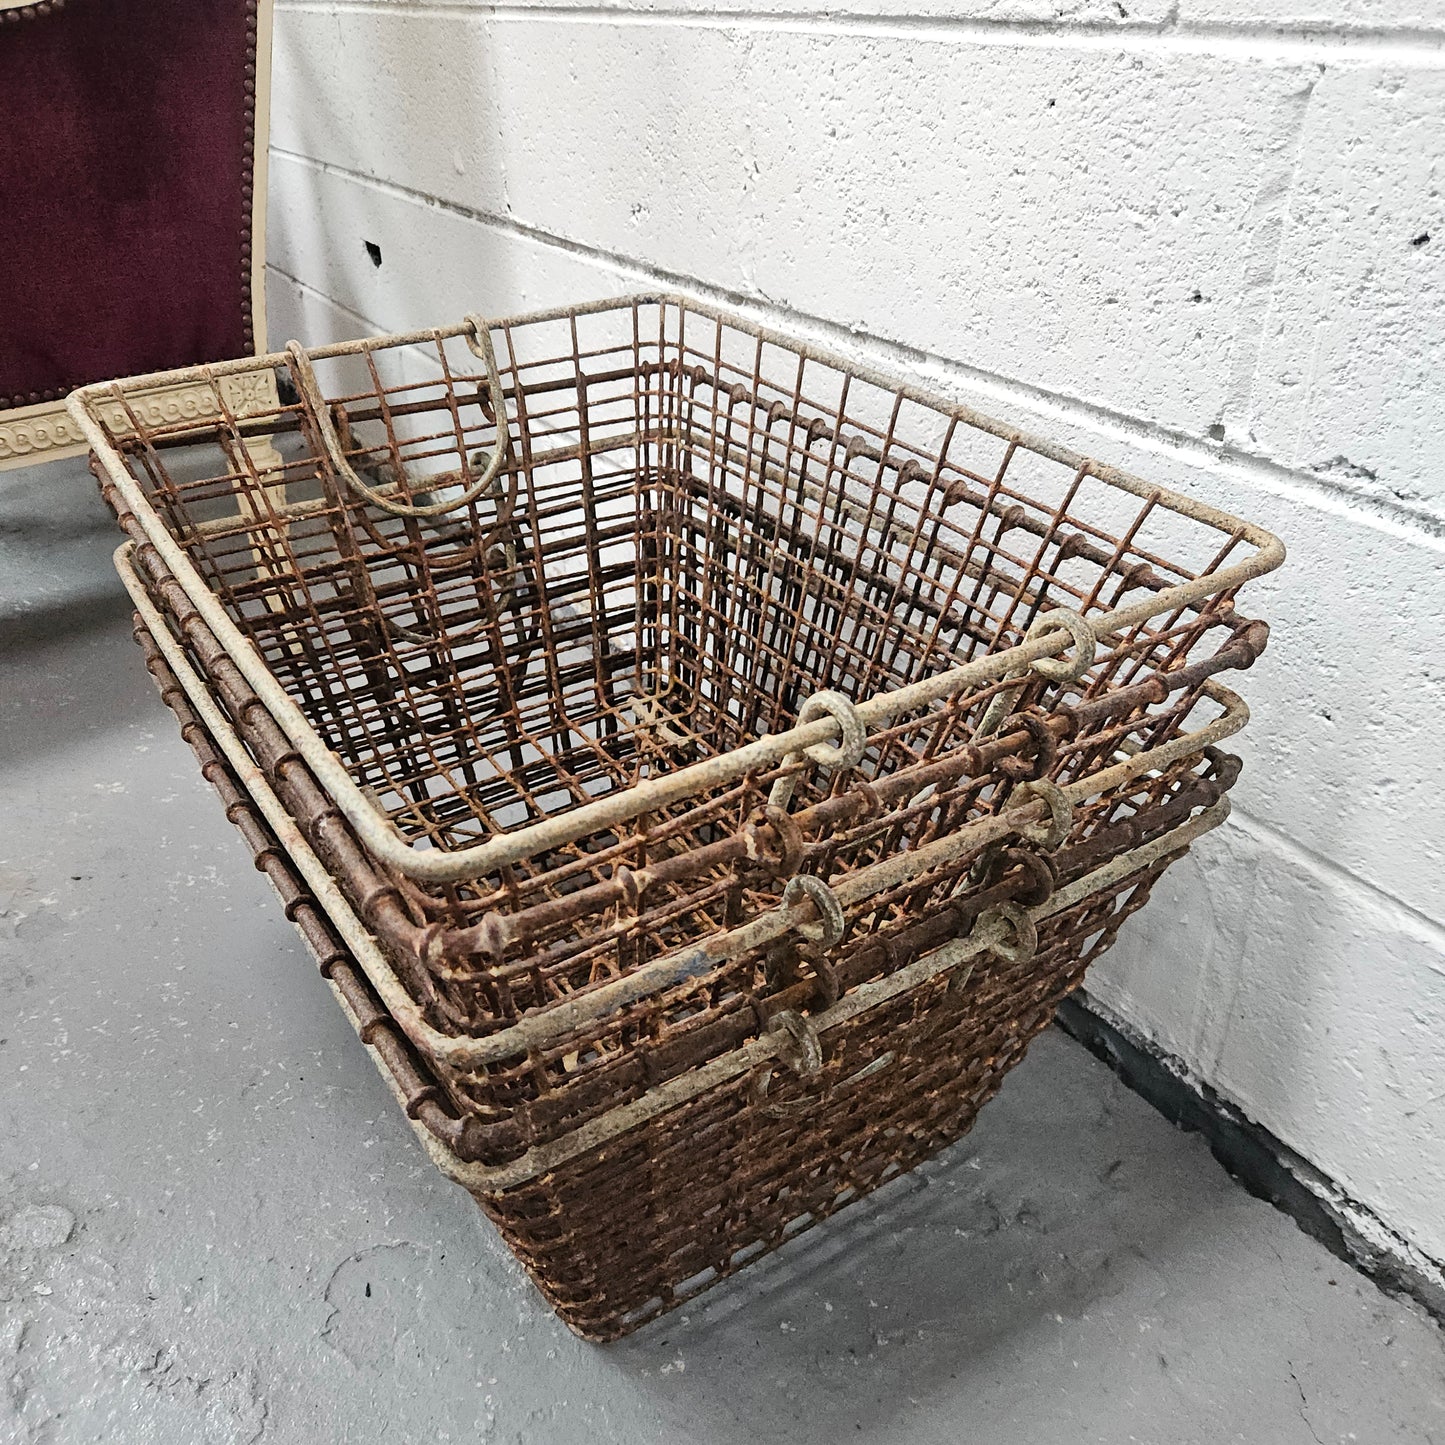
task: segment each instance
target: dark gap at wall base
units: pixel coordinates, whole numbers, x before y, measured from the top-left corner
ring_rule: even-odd
[[[1215,1158],[1237,1182],[1293,1219],[1298,1227],[1388,1293],[1406,1296],[1420,1304],[1438,1323],[1445,1325],[1445,1267],[1420,1256],[1365,1206],[1259,1124],[1255,1123],[1204,1083],[1191,1079],[1183,1064],[1119,1021],[1106,1016],[1101,1007],[1082,990],[1058,1006],[1056,1024],[1103,1062],[1129,1087],[1178,1128],[1201,1134]],[[1362,1233],[1361,1222],[1369,1226],[1371,1238]]]

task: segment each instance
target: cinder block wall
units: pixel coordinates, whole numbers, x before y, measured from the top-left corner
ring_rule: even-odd
[[[1275,624],[1273,649],[1245,681],[1255,715],[1233,825],[1199,844],[1092,979],[1092,993],[1366,1205],[1382,1246],[1445,1261],[1445,766],[1445,19],[1436,0],[836,0],[792,0],[778,11],[691,0],[616,5],[281,1],[276,43],[270,246],[273,338],[327,339],[669,284],[732,302],[1273,527],[1292,548],[1287,570],[1252,590],[1248,604]]]

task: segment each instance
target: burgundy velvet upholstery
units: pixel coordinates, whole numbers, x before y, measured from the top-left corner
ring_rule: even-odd
[[[241,355],[251,351],[250,218],[256,17],[252,0],[67,0],[59,9],[0,12],[0,408],[51,400],[85,382]]]

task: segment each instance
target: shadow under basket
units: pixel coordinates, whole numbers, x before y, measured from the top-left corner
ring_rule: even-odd
[[[1254,663],[1268,630],[1234,612],[1235,591],[1284,556],[1268,532],[812,348],[678,298],[650,296],[193,369],[186,381],[212,387],[211,413],[159,420],[130,401],[156,377],[86,389],[72,398],[105,493],[131,540],[118,559],[152,654],[290,860],[431,1082],[408,1107],[571,1325],[593,1338],[615,1335],[954,1139],[1174,853],[1221,818],[1238,763],[1216,749],[1248,716],[1218,675]]]

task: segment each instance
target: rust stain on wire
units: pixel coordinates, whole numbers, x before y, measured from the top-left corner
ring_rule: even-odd
[[[1235,613],[1235,591],[1283,558],[1276,539],[1248,524],[809,348],[675,298],[647,297],[203,368],[178,378],[213,385],[214,417],[159,419],[130,403],[138,382],[88,389],[74,399],[105,492],[132,540],[121,561],[149,664],[212,781],[408,1104],[571,1324],[593,1337],[612,1336],[684,1297],[692,1274],[717,1276],[955,1138],[1172,856],[1165,841],[1218,812],[1238,764],[1214,747],[1248,716],[1218,675],[1253,665],[1268,629]],[[749,1164],[768,1149],[799,1198],[769,1201]],[[629,1224],[603,1196],[662,1189]],[[277,402],[271,369],[294,380],[297,402]],[[927,970],[961,948],[974,972]],[[713,1189],[723,1213],[713,1225],[693,1206]],[[644,1182],[665,1157],[677,1192]],[[227,405],[249,366],[248,409]],[[537,1232],[543,1218],[572,1220],[556,1238]],[[860,1133],[839,1157],[840,1119]]]

